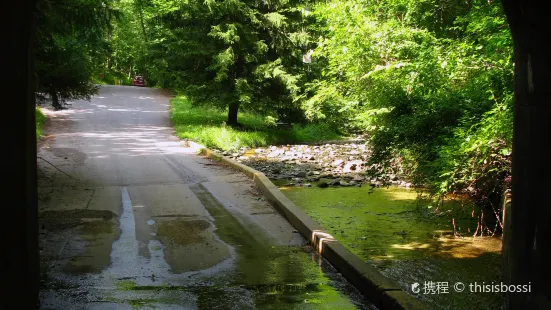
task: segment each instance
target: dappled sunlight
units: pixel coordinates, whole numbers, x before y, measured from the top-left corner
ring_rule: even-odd
[[[63,130],[57,130],[54,137],[67,142],[56,147],[45,146],[44,151],[55,152],[57,148],[74,149],[73,144],[78,144],[83,154],[79,164],[90,167],[96,165],[100,167],[125,158],[140,158],[152,156],[162,156],[174,154],[189,154],[194,152],[187,148],[182,147],[182,142],[174,136],[174,131],[168,118],[168,104],[152,102],[152,99],[166,98],[153,95],[146,95],[136,96],[136,91],[140,92],[144,91],[152,92],[148,89],[135,89],[128,92],[114,93],[102,86],[100,94],[92,98],[91,102],[81,100],[74,103],[69,109],[57,111],[45,109],[54,126],[61,126]],[[160,116],[165,113],[167,117]],[[65,157],[60,157],[61,161]]]
[[[73,110],[72,108],[72,111],[74,111],[73,115],[77,115],[78,113],[78,115],[87,114],[92,114],[96,112],[92,109],[75,109]]]
[[[76,139],[86,146],[87,154],[94,154],[90,159],[105,159],[111,156],[128,157],[175,154],[189,153],[189,150],[182,147],[182,142],[172,136],[172,129],[168,127],[155,126],[135,125],[136,126],[122,124],[120,131],[89,131],[71,132],[58,135],[61,136],[67,136],[72,139]]]
[[[137,112],[140,110],[124,109],[115,109],[111,108],[109,109],[108,110],[108,111],[121,112],[130,112],[135,111],[133,112]]]
[[[446,258],[455,258],[459,259],[466,258],[475,258],[488,253],[494,253],[499,254],[501,251],[502,239],[489,237],[466,237],[468,238],[455,237],[452,235],[448,235],[440,234],[440,236],[429,239],[422,242],[418,241],[414,241],[406,243],[401,243],[391,244],[390,248],[394,250],[413,251],[421,251],[419,252],[425,255],[436,256]],[[379,257],[387,257],[385,256],[376,256]]]
[[[165,110],[142,110],[138,109],[120,108],[108,108],[107,111],[118,112],[131,112],[150,113],[167,113],[167,111]]]
[[[323,288],[327,278],[299,275],[305,271],[287,249],[280,253],[242,220],[232,224],[228,211],[243,208],[217,184],[223,167],[201,169],[207,165],[218,165],[200,157],[191,158],[197,147],[184,147],[175,137],[193,140],[264,173],[270,179],[286,180],[280,191],[314,220],[315,230],[305,236],[318,251],[333,256],[342,246],[409,291],[412,283],[427,281],[487,281],[502,277],[501,243],[503,191],[510,187],[514,120],[519,117],[513,110],[527,96],[519,97],[513,81],[519,80],[533,90],[532,74],[539,83],[544,61],[532,51],[527,63],[516,63],[512,33],[519,33],[531,47],[544,42],[525,30],[532,14],[530,5],[515,9],[504,1],[317,1],[309,3],[251,1],[228,5],[223,1],[195,2],[183,6],[180,1],[117,1],[111,5],[93,0],[80,9],[76,0],[68,0],[70,5],[39,5],[44,21],[37,29],[36,62],[36,89],[40,98],[49,98],[56,107],[68,100],[68,110],[49,113],[59,135],[47,136],[39,153],[60,179],[56,186],[121,185],[135,186],[147,182],[153,191],[134,188],[138,202],[136,224],[148,215],[178,221],[164,227],[189,243],[191,223],[172,218],[172,197],[163,187],[172,181],[180,195],[189,189],[205,208],[218,240],[208,237],[209,250],[203,253],[194,248],[173,254],[170,268],[188,262],[196,263],[217,257],[211,241],[223,241],[231,248],[235,273],[223,272],[223,280],[190,276],[181,281],[199,286],[207,282],[213,296],[205,297],[204,291],[163,292],[189,307],[212,308],[220,302],[242,308],[320,308],[337,309],[362,308],[360,304],[340,306],[329,303],[328,296],[337,294]],[[493,309],[503,304],[498,294],[452,294],[410,294],[431,309]],[[108,284],[111,278],[136,280],[136,258],[149,250],[151,262],[157,256],[142,240],[116,258],[129,258],[124,275],[115,273],[95,283]],[[357,287],[383,308],[399,306],[418,308],[396,294],[397,286],[382,295]],[[175,245],[159,234],[155,251],[169,253]],[[285,228],[270,220],[270,214],[255,210],[254,219],[267,219],[284,237]],[[108,302],[145,296],[146,291],[112,297]],[[167,283],[144,267],[140,272],[163,286]],[[102,302],[100,294],[78,297],[80,302]],[[476,206],[464,202],[462,197],[446,197],[453,192],[468,194]],[[187,209],[197,211],[188,196],[176,200]],[[121,235],[145,233],[121,228]],[[119,214],[120,225],[134,217]],[[100,202],[89,209],[105,207],[107,195]],[[154,306],[157,300],[146,300],[143,306]],[[258,294],[264,284],[274,285]],[[250,233],[235,233],[244,226]],[[123,213],[128,210],[123,194]],[[245,148],[263,148],[254,152]]]
[[[159,131],[164,129],[149,129],[149,130],[137,127],[135,128],[131,128],[126,131],[122,132],[89,132],[73,133],[69,134],[85,138],[117,138],[132,139],[136,139],[150,137],[153,139],[157,140],[157,134],[149,131]],[[148,142],[150,140],[145,140],[146,141]],[[167,130],[166,128],[163,130]]]
[[[293,187],[289,186],[282,186],[277,188],[281,191],[288,191],[293,189]]]
[[[500,253],[502,244],[501,239],[488,237],[476,237],[458,238],[446,236],[441,236],[436,241],[438,249],[437,255],[446,256],[450,256],[454,258],[475,258],[490,252],[496,253]]]
[[[392,248],[397,249],[408,250],[425,249],[429,248],[431,245],[427,243],[413,242],[406,244],[395,244],[391,245]]]
[[[418,194],[415,190],[405,189],[401,189],[398,191],[385,191],[384,194],[389,199],[395,201],[399,200],[404,201],[415,201],[417,198]]]
[[[279,188],[287,197],[322,226],[327,235],[339,241],[343,246],[363,260],[373,265],[385,275],[407,288],[414,282],[433,281],[461,281],[466,282],[495,280],[500,264],[501,239],[493,237],[461,237],[454,234],[451,218],[448,214],[436,215],[427,208],[429,201],[416,201],[417,195],[416,191],[399,188],[377,188],[371,192],[369,186],[336,188],[328,188],[285,186]],[[461,204],[450,204],[445,208],[455,208],[461,210]],[[461,229],[461,233],[469,227],[467,221]],[[319,244],[312,242],[319,252]],[[288,184],[288,180],[281,180],[284,184]],[[328,244],[325,238],[321,243]],[[312,235],[312,241],[317,239]],[[320,230],[317,234],[324,233]]]
[[[154,131],[167,130],[171,130],[173,129],[168,127],[150,126],[142,126],[140,125],[135,128],[145,131]]]
[[[69,116],[77,114],[81,110],[73,109],[54,110],[50,107],[42,107],[42,109],[43,113],[49,117],[54,118],[56,118],[62,116]]]
[[[99,159],[103,159],[111,157],[108,155],[100,155],[98,156],[92,156],[91,158]]]
[[[150,145],[151,140],[140,139],[138,139],[142,141],[142,143],[135,143],[119,142],[115,142],[111,144],[115,145],[119,145],[134,146],[145,146]]]
[[[388,260],[393,259],[396,257],[392,255],[372,255],[371,257],[370,255],[370,260]]]

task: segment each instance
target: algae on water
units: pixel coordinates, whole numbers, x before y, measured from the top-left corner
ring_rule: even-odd
[[[456,283],[491,282],[500,280],[500,260],[501,242],[499,238],[482,237],[472,238],[476,227],[476,218],[473,219],[468,211],[470,207],[451,201],[444,207],[440,206],[438,213],[428,207],[428,202],[417,199],[418,195],[415,191],[395,187],[375,189],[371,194],[368,187],[311,188],[297,187],[280,187],[281,191],[292,201],[318,222],[331,234],[353,253],[380,269],[382,273],[399,283],[408,292],[412,283],[430,281]],[[420,294],[416,296],[435,309],[473,309],[477,307],[493,308],[503,303],[500,294],[479,294],[475,300],[469,293],[451,293],[447,294],[431,295]],[[455,219],[457,235],[462,237],[455,237],[452,221],[452,214]]]

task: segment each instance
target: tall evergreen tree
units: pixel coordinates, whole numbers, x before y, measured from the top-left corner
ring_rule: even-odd
[[[156,21],[160,21],[168,31],[168,37],[152,38],[152,53],[157,62],[164,62],[164,70],[159,72],[158,79],[173,79],[170,86],[184,89],[186,94],[191,97],[196,104],[214,104],[228,109],[228,125],[238,125],[237,115],[240,107],[258,111],[269,109],[273,111],[278,111],[281,117],[291,116],[294,96],[300,91],[299,83],[303,77],[299,66],[302,53],[301,47],[307,36],[301,32],[295,21],[301,17],[293,2],[285,1],[251,1],[225,0],[223,1],[190,1],[182,6],[173,1],[171,9],[167,9],[168,4],[163,3],[164,9],[156,8],[157,16],[151,17]]]
[[[55,109],[61,109],[67,100],[87,99],[98,90],[91,82],[92,73],[100,55],[105,55],[106,49],[105,32],[109,25],[111,16],[116,16],[117,12],[110,8],[108,1],[80,0],[56,0],[50,1],[38,0],[36,13],[37,27],[35,53],[35,72],[37,83],[38,101],[44,103],[47,94],[50,98]]]

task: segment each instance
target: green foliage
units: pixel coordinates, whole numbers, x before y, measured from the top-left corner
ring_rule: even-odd
[[[42,112],[39,107],[36,107],[35,117],[36,121],[36,137],[39,141],[43,134],[43,127],[45,120],[46,122],[46,117]]]
[[[370,133],[373,154],[370,160],[373,165],[372,174],[379,177],[399,171],[419,185],[429,186],[436,195],[457,192],[468,193],[484,204],[494,202],[507,184],[510,166],[510,158],[506,151],[511,149],[512,107],[512,43],[505,18],[499,3],[478,0],[470,2],[440,1],[429,0],[345,1],[338,0],[319,4],[313,9],[315,21],[308,27],[320,37],[313,56],[316,60],[312,65],[314,76],[301,100],[302,107],[310,120],[322,120],[331,124],[342,124],[344,130]]]
[[[58,108],[67,100],[90,98],[96,89],[90,82],[113,84],[120,80],[127,86],[134,75],[144,75],[148,84],[170,89],[189,98],[173,101],[172,116],[180,136],[199,140],[207,145],[232,150],[240,147],[335,138],[336,132],[369,134],[371,150],[371,174],[384,180],[389,174],[401,174],[416,183],[429,188],[433,194],[467,193],[481,204],[494,204],[510,180],[513,75],[512,40],[499,2],[482,0],[459,1],[445,0],[332,0],[313,4],[283,0],[264,2],[248,0],[199,1],[159,0],[40,0],[37,6],[37,22],[36,71],[39,95],[48,94]],[[292,130],[275,130],[275,124],[280,121],[295,124]],[[312,63],[305,64],[300,59],[312,49]]]
[[[497,105],[491,110],[485,113],[480,121],[468,127],[471,123],[467,121],[462,126],[458,126],[454,131],[454,135],[440,147],[438,159],[434,163],[434,168],[437,173],[432,176],[432,183],[434,187],[434,191],[443,193],[452,192],[465,192],[482,204],[489,204],[494,198],[497,192],[498,196],[504,189],[509,188],[511,179],[512,111],[510,104],[512,100],[508,100],[507,105]]]
[[[193,107],[172,113],[182,137],[197,139],[212,146],[224,146],[228,149],[297,140],[319,139],[336,132],[369,134],[371,150],[371,174],[384,180],[389,174],[400,174],[417,184],[429,188],[433,194],[467,193],[483,204],[494,203],[509,181],[511,138],[512,83],[513,79],[512,41],[499,1],[473,0],[467,1],[437,0],[335,0],[311,3],[289,1],[261,2],[246,0],[201,1],[153,0],[121,0],[113,7],[124,15],[114,22],[109,43],[110,53],[106,60],[107,73],[127,75],[144,74],[148,82],[187,95]],[[269,125],[278,121],[307,125],[294,127],[292,134],[273,131]],[[223,122],[235,122],[228,110],[237,113],[238,109],[247,113],[238,114],[244,129],[221,126]],[[305,64],[300,60],[311,49],[312,63]]]
[[[200,1],[192,0],[183,5],[178,1],[141,1],[139,14],[133,14],[141,17],[143,28],[147,34],[145,44],[134,44],[138,49],[143,47],[143,53],[137,58],[148,60],[143,69],[147,74],[150,82],[162,87],[181,91],[193,99],[193,103],[199,105],[214,105],[221,108],[227,107],[276,116],[281,120],[297,122],[302,120],[302,110],[292,99],[301,91],[302,68],[297,65],[302,53],[301,39],[299,23],[300,13],[295,7],[295,3],[287,1],[272,1],[268,3],[253,1]],[[120,55],[132,38],[124,32],[132,32],[122,25],[116,27],[114,39],[120,47],[114,54]],[[134,32],[141,28],[129,21],[128,25],[133,25]],[[138,2],[134,1],[134,13]]]
[[[132,78],[130,78],[126,75],[123,73],[115,71],[106,71],[105,73],[101,72],[102,73],[95,73],[92,78],[92,81],[96,84],[121,85],[125,85],[128,86],[132,85]],[[103,74],[103,78],[100,78],[100,74]]]
[[[340,138],[340,135],[327,126],[322,124],[297,125],[290,129],[285,130],[274,128],[273,117],[263,117],[257,114],[245,113],[240,113],[240,120],[244,127],[239,129],[225,125],[227,112],[216,108],[201,106],[193,107],[189,99],[182,97],[177,97],[171,101],[171,118],[178,136],[183,139],[191,139],[207,146],[228,151],[235,151],[242,147],[247,147],[251,148],[276,144],[281,144],[317,141],[321,139],[327,140]]]
[[[111,22],[111,27],[106,39],[110,51],[103,58],[104,64],[97,69],[96,76],[100,73],[104,74],[104,82],[108,84],[115,84],[117,80],[122,80],[124,85],[131,85],[131,81],[134,75],[146,75],[147,71],[147,44],[141,24],[141,20],[144,3],[131,0],[121,0],[113,3],[113,9],[121,14]]]
[[[55,108],[62,108],[66,101],[78,99],[88,99],[98,90],[91,82],[92,73],[96,65],[98,56],[105,52],[103,33],[110,26],[106,16],[118,14],[109,8],[110,1],[78,0],[56,0],[52,1],[40,0],[37,4],[36,16],[37,24],[35,55],[35,72],[37,84],[37,98],[41,104],[47,98],[42,94],[47,94]]]

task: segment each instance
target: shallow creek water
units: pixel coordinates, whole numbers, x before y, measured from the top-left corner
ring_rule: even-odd
[[[472,206],[462,206],[456,202],[448,202],[446,211],[441,207],[442,212],[434,212],[434,208],[429,202],[418,200],[416,191],[399,188],[378,188],[371,192],[369,187],[319,188],[289,187],[281,186],[280,190],[291,200],[316,220],[330,233],[346,247],[361,258],[377,267],[383,274],[396,281],[409,293],[426,303],[430,309],[500,309],[503,301],[499,293],[470,293],[469,284],[488,284],[500,282],[501,239],[496,237],[472,237],[478,223],[471,215]],[[458,282],[465,284],[464,292],[456,292],[453,285]],[[416,294],[412,292],[411,285],[416,282],[420,283],[420,291]],[[464,237],[455,237],[453,232],[452,217],[455,218],[456,230]],[[430,290],[431,286],[424,286],[427,281],[432,281],[439,290]],[[436,282],[447,282],[447,290],[444,284],[436,285]]]

